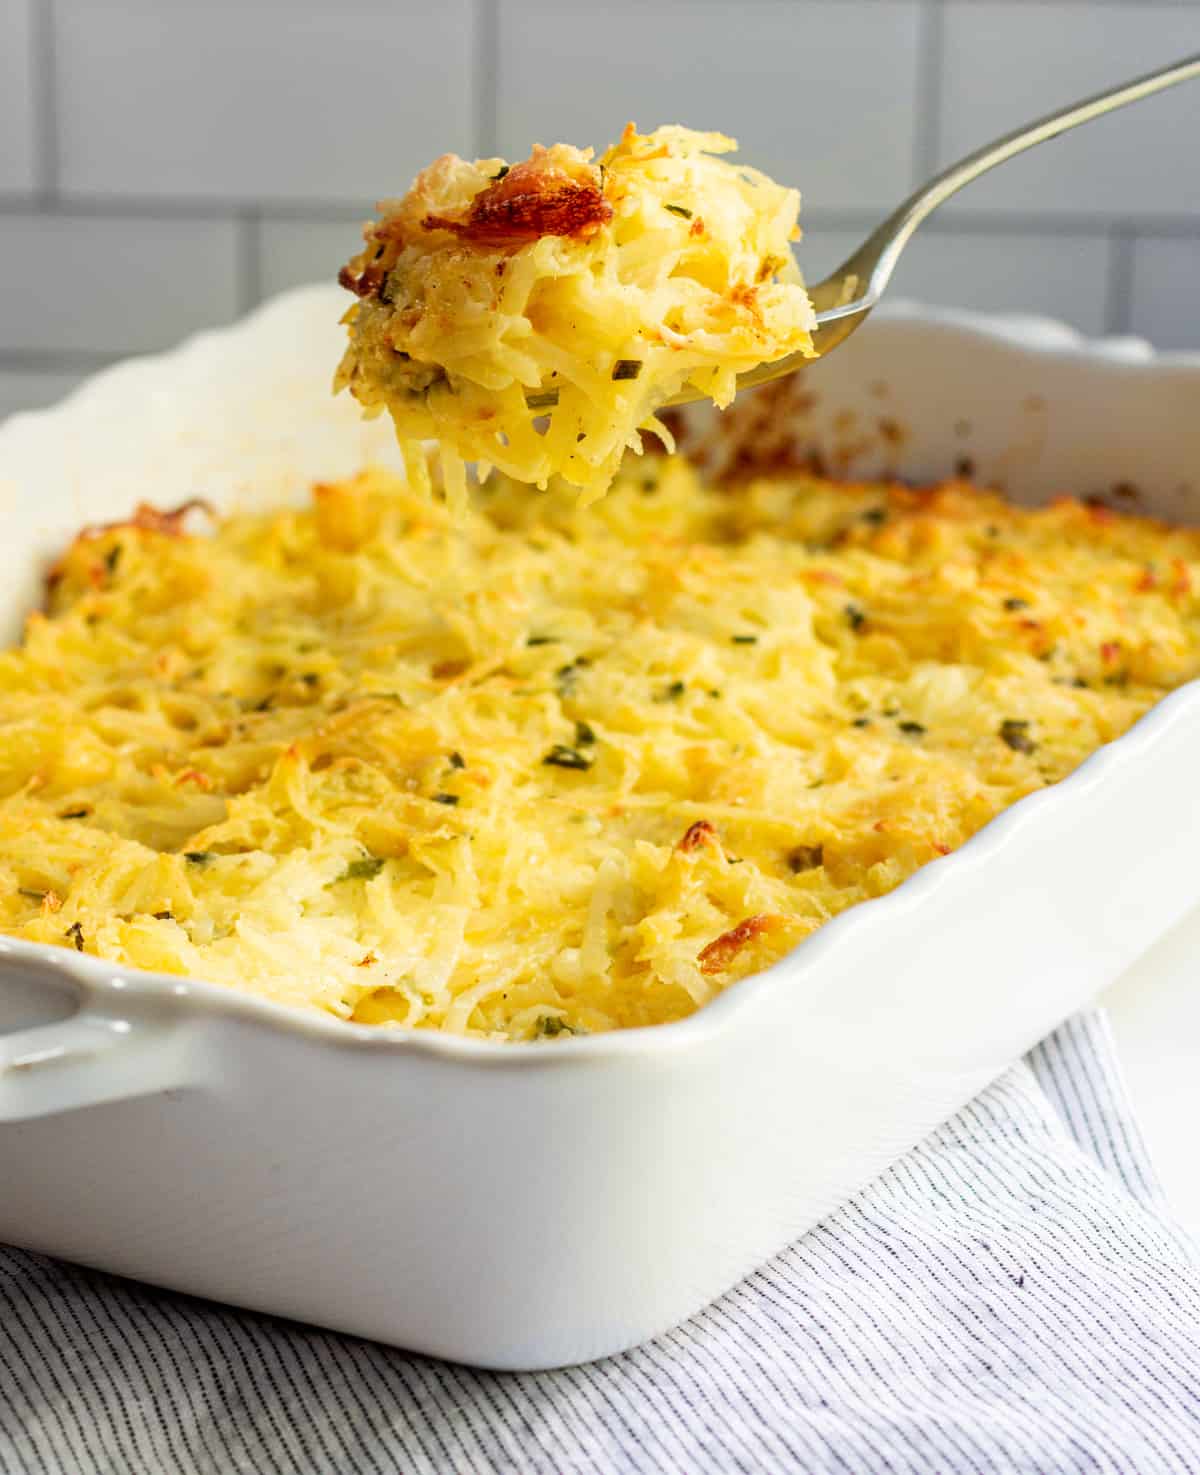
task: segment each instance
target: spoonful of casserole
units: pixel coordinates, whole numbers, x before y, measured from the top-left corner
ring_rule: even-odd
[[[437,439],[448,498],[465,495],[465,461],[543,486],[554,473],[593,496],[607,489],[627,448],[638,449],[643,428],[670,440],[654,411],[683,391],[728,405],[741,373],[791,354],[810,355],[816,319],[790,248],[798,233],[799,194],[725,158],[737,145],[722,135],[666,126],[643,136],[632,126],[595,162],[589,152],[558,143],[511,167],[498,158],[471,162],[446,154],[422,172],[402,200],[381,202],[379,219],[365,227],[365,249],[342,270],[339,279],[358,299],[346,315],[350,341],[336,378],[372,413],[390,412],[415,486],[427,475],[419,441]]]
[[[378,219],[364,227],[365,247],[338,276],[357,299],[345,315],[349,338],[334,389],[348,388],[369,415],[391,414],[414,490],[430,487],[423,442],[437,441],[443,487],[452,504],[466,498],[466,465],[473,462],[481,482],[493,466],[517,480],[543,487],[557,475],[591,499],[606,491],[626,450],[641,451],[641,432],[652,431],[671,449],[672,437],[655,412],[667,405],[708,397],[723,409],[738,390],[786,374],[844,342],[877,304],[913,231],[937,206],[981,174],[1038,143],[1169,86],[1200,76],[1200,57],[1194,57],[1057,112],[974,152],[915,192],[828,278],[807,291],[790,248],[798,238],[799,194],[726,157],[737,145],[727,137],[669,125],[641,135],[632,123],[602,157],[562,144],[541,148],[520,164],[442,156],[420,174],[406,196],[381,202]]]

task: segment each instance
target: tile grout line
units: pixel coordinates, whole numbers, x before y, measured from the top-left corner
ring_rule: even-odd
[[[1142,0],[1062,0],[1063,3],[1081,8],[1089,6],[1113,9],[1124,7],[1138,8],[1142,4]],[[1185,9],[1196,4],[1198,0],[1153,0],[1153,2],[1167,9]],[[1038,6],[1045,3],[1045,0],[1009,0],[1009,3],[1019,8],[1025,8],[1032,11]],[[949,0],[949,2],[966,9],[994,2],[994,0]]]
[[[56,199],[59,186],[59,143],[54,0],[33,0],[31,11],[31,63],[33,72],[35,95],[34,109],[36,192],[37,203],[45,204]]]
[[[141,355],[118,350],[0,349],[0,371],[36,374],[66,372],[93,372],[128,357]]]
[[[486,157],[494,153],[497,147],[499,76],[499,0],[474,0],[474,44],[472,60],[474,75],[475,116],[473,120],[476,156]]]
[[[313,223],[359,223],[372,213],[372,204],[366,201],[359,205],[328,200],[262,201],[233,197],[216,197],[191,200],[177,196],[65,195],[58,191],[53,198],[41,199],[23,193],[0,193],[0,215],[27,214],[162,221],[183,220],[227,221],[244,210],[253,210],[263,218],[284,222]]]
[[[1133,266],[1136,231],[1132,225],[1118,223],[1109,233],[1110,256],[1106,308],[1106,331],[1110,334],[1129,334],[1132,324],[1132,302]]]
[[[942,76],[945,48],[945,19],[944,0],[925,0],[919,18],[919,35],[916,74],[917,98],[913,144],[914,177],[911,182],[913,188],[917,188],[932,175],[936,168],[941,144],[942,122]]]
[[[923,229],[949,236],[1082,236],[1105,239],[1115,230],[1136,231],[1138,235],[1166,239],[1200,240],[1200,222],[1176,217],[1073,216],[1060,214],[1040,215],[1015,212],[966,214],[960,210],[947,213],[941,212]],[[806,229],[859,231],[878,224],[881,212],[824,212],[817,209],[805,213]],[[971,3],[971,0],[955,0],[955,3]]]
[[[262,295],[262,231],[259,211],[253,207],[244,207],[235,214],[236,246],[236,287],[239,313],[245,314],[258,304]]]
[[[359,206],[330,200],[256,201],[233,197],[189,200],[177,196],[151,197],[116,196],[104,197],[74,196],[57,193],[50,199],[15,192],[0,194],[0,218],[13,215],[110,219],[162,222],[197,220],[228,222],[250,213],[259,222],[309,224],[359,224],[373,212],[368,201]],[[1115,228],[1135,229],[1140,235],[1200,239],[1200,217],[1149,213],[1137,217],[1052,211],[975,210],[962,206],[950,206],[939,214],[932,228],[950,234],[1008,233],[1105,235]],[[877,225],[884,211],[898,202],[892,199],[873,208],[822,209],[819,205],[805,210],[805,222],[813,228],[858,230]],[[954,3],[972,3],[976,0],[950,0]]]

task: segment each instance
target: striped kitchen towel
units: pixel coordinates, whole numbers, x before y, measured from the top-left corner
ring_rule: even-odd
[[[0,1470],[6,1475],[173,1475],[177,1472],[378,1475],[400,1472],[545,1472],[550,1475],[662,1472],[841,1472],[845,1475],[1085,1475],[1200,1475],[1200,1257],[1167,1214],[1121,1092],[1107,1030],[1099,1015],[1073,1020],[842,1210],[691,1322],[640,1349],[590,1366],[529,1375],[483,1373],[153,1290],[14,1250],[0,1250]]]

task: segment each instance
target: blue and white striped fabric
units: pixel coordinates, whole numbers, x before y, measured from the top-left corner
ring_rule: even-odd
[[[638,1350],[593,1366],[525,1376],[480,1373],[148,1289],[16,1251],[0,1251],[0,1470],[6,1475],[172,1475],[176,1472],[354,1472],[546,1472],[552,1475],[621,1475],[625,1472],[841,1472],[845,1475],[1084,1475],[1181,1475],[1200,1471],[1200,1257],[1166,1213],[1120,1091],[1105,1024],[1095,1015],[1069,1024],[840,1212],[692,1322]]]

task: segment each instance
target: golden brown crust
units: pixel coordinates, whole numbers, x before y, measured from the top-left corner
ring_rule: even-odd
[[[369,296],[376,292],[382,280],[381,273],[365,270],[357,276],[349,264],[341,267],[337,278],[339,285],[359,297]]]
[[[778,914],[758,914],[746,918],[705,946],[697,955],[701,973],[710,975],[721,972],[728,968],[742,948],[764,934],[779,930],[786,920]]]
[[[719,839],[713,826],[707,820],[698,820],[690,826],[676,846],[677,851],[685,854],[695,852],[703,846],[711,845],[719,847]]]
[[[126,529],[172,537],[186,537],[184,523],[191,512],[200,510],[215,518],[215,509],[204,498],[192,498],[172,509],[163,510],[143,501],[138,504],[132,517],[101,524],[89,524],[82,527],[67,550],[51,567],[45,577],[46,591],[51,594],[64,577],[71,554],[80,545],[98,540],[109,534]]]
[[[550,162],[546,149],[536,148],[530,159],[514,166],[474,197],[465,221],[427,214],[422,223],[426,230],[448,230],[470,244],[488,247],[522,246],[546,235],[587,239],[612,218],[612,209],[604,197],[602,178],[598,167],[585,163],[571,169],[560,162]]]
[[[101,537],[110,532],[128,528],[175,537],[185,536],[184,523],[190,512],[201,510],[215,518],[214,507],[204,498],[192,498],[171,509],[159,509],[144,501],[138,504],[132,517],[103,524],[89,524],[82,528],[78,535],[78,540],[90,540]]]

